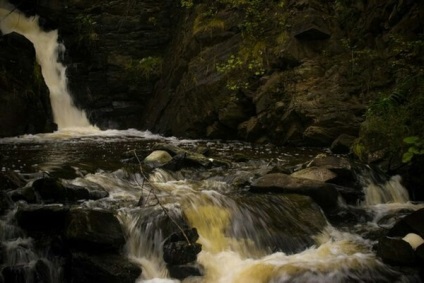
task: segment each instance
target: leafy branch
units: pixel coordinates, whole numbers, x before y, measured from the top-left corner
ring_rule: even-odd
[[[411,137],[407,137],[403,140],[407,145],[408,143],[409,147],[407,151],[402,155],[402,162],[407,163],[409,163],[415,155],[420,155],[424,154],[424,142],[420,137],[416,136],[409,136]]]

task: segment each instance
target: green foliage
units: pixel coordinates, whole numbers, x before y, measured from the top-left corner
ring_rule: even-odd
[[[136,80],[141,77],[146,79],[150,79],[156,76],[159,76],[162,70],[163,57],[156,57],[150,56],[142,59],[138,61],[131,61],[130,66],[129,64],[126,68],[130,75],[135,80]]]
[[[188,8],[190,8],[194,5],[193,0],[181,0],[180,5],[181,3],[181,7]]]
[[[410,93],[414,90],[413,82],[414,84],[415,77],[408,77],[401,83],[390,93],[388,95],[384,95],[384,94],[380,96],[375,100],[371,103],[367,111],[367,115],[377,115],[384,116],[386,112],[390,112],[393,108],[397,112],[398,107],[408,102],[409,98],[414,94]]]
[[[275,59],[281,51],[281,46],[290,38],[286,32],[288,15],[285,6],[286,0],[271,1],[265,0],[217,0],[195,4],[191,1],[181,1],[182,6],[187,7],[195,6],[196,17],[193,26],[193,35],[199,34],[203,37],[207,37],[208,33],[218,33],[230,29],[239,31],[242,37],[238,50],[234,52],[226,58],[219,60],[215,65],[217,72],[223,75],[227,78],[226,88],[233,91],[240,90],[252,90],[257,81],[257,78],[264,75],[269,67],[269,62]],[[231,17],[227,16],[231,13]]]
[[[422,90],[424,86],[424,75],[420,73],[416,76],[406,77],[393,88],[391,92],[381,92],[379,96],[370,105],[366,115],[366,119],[361,128],[361,143],[370,152],[384,149],[388,158],[401,158],[405,162],[409,162],[412,157],[416,154],[421,154],[423,143],[422,143],[424,124],[424,98]],[[405,143],[410,145],[408,149],[405,148]]]
[[[409,147],[407,151],[402,155],[402,162],[407,163],[409,163],[415,155],[420,155],[424,154],[424,140],[417,136],[411,136],[403,139],[404,143],[405,143],[410,146]]]
[[[203,18],[208,17],[213,18],[219,11],[228,10],[236,11],[235,15],[238,15],[240,19],[238,27],[242,32],[244,36],[248,37],[259,38],[271,30],[281,28],[287,25],[284,7],[285,5],[285,0],[271,2],[267,0],[218,0],[210,2],[207,10],[202,13]],[[190,8],[194,6],[193,0],[181,0],[181,6],[183,7]]]
[[[215,30],[221,31],[224,30],[225,26],[225,22],[223,19],[213,16],[208,15],[204,13],[201,13],[195,20],[193,27],[193,34],[195,34],[205,32],[212,32]]]
[[[83,46],[81,45],[85,45],[89,47],[93,45],[98,39],[98,35],[95,30],[95,27],[97,23],[95,19],[90,15],[85,14],[81,14],[76,16],[76,21],[78,24],[77,28],[78,38],[78,45]]]
[[[249,79],[253,77],[259,77],[265,74],[266,69],[263,56],[264,52],[260,48],[264,46],[258,42],[255,47],[252,47],[241,49],[237,55],[231,55],[225,62],[216,64],[217,72],[226,75],[228,78],[227,85],[227,89],[235,91],[240,89],[245,90],[250,88]]]

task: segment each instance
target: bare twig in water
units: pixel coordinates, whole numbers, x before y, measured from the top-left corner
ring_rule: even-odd
[[[143,181],[141,185],[136,179],[136,183],[142,188],[140,189],[144,189],[144,184],[147,183],[151,186],[148,197],[148,199],[150,195],[153,195],[157,203],[162,209],[166,216],[175,224],[182,234],[189,245],[191,245],[192,244],[189,239],[184,230],[170,215],[168,212],[167,208],[160,202],[159,198],[155,192],[154,191],[155,189],[159,191],[158,187],[149,181],[142,167],[142,164],[135,150],[133,150],[139,165],[140,172],[143,178]]]

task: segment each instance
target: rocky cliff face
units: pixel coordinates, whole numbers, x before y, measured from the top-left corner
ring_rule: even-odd
[[[14,34],[0,36],[0,120],[1,124],[0,129],[0,137],[11,136],[15,136],[27,133],[36,133],[53,131],[55,127],[53,123],[52,112],[47,89],[42,78],[41,71],[35,60],[35,52],[31,43],[22,36]]]
[[[40,24],[45,30],[58,29],[60,38],[66,47],[63,60],[67,68],[69,87],[74,99],[75,104],[86,111],[91,122],[102,128],[141,128],[143,122],[140,117],[145,108],[145,103],[154,94],[154,86],[160,75],[163,54],[168,47],[174,25],[174,7],[178,4],[171,0],[161,1],[148,0],[144,1],[81,1],[77,0],[65,1],[44,0],[38,1],[10,1],[28,16],[36,14],[40,16]]]
[[[419,71],[421,53],[401,44],[408,42],[418,42],[423,33],[423,3],[415,1],[337,1],[304,0],[300,1],[213,1],[205,0],[196,2],[171,0],[161,1],[88,1],[72,0],[64,2],[49,0],[36,1],[20,1],[20,9],[43,16],[45,28],[58,27],[67,48],[66,59],[71,88],[76,104],[87,110],[91,121],[103,128],[133,128],[148,129],[168,135],[196,138],[235,138],[258,142],[318,146],[329,145],[341,134],[357,136],[367,108],[372,100],[380,93],[391,93],[403,78]],[[399,63],[412,66],[407,70],[392,67]]]
[[[187,9],[181,28],[183,34],[175,38],[172,48],[172,55],[167,58],[168,66],[143,119],[148,127],[164,133],[180,136],[219,138],[234,138],[281,144],[329,145],[341,134],[357,136],[369,101],[381,91],[390,91],[402,75],[387,66],[387,61],[394,53],[397,38],[406,36],[410,40],[416,40],[422,31],[422,17],[423,5],[413,1],[360,1],[352,5],[344,1],[279,1],[270,2],[256,1],[244,5],[214,5],[210,0]]]

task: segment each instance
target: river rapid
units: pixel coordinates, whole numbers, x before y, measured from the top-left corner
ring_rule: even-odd
[[[120,131],[114,130],[102,131],[91,129],[69,129],[50,134],[42,134],[0,139],[1,171],[15,171],[29,184],[35,180],[46,176],[57,177],[65,183],[85,187],[100,187],[109,193],[108,197],[97,200],[83,201],[74,205],[85,208],[113,210],[126,234],[123,253],[130,261],[139,265],[142,271],[136,282],[202,282],[206,283],[271,282],[420,282],[418,277],[385,264],[377,257],[373,247],[376,243],[376,236],[392,226],[399,217],[423,207],[423,204],[413,204],[408,201],[406,190],[399,184],[399,179],[393,178],[381,186],[372,185],[364,186],[365,197],[361,202],[347,205],[341,197],[338,204],[346,211],[355,211],[356,218],[331,222],[320,208],[308,198],[293,194],[252,194],[249,187],[252,181],[278,168],[287,168],[294,170],[311,161],[318,155],[330,155],[327,149],[311,148],[290,148],[267,145],[257,145],[236,141],[190,140],[167,138],[147,132],[132,130]],[[197,229],[202,250],[197,256],[197,261],[191,265],[200,273],[180,280],[172,278],[163,257],[162,245],[170,230],[177,231],[175,223],[182,219]],[[145,156],[152,152],[158,143],[170,144],[192,152],[201,151],[212,160],[225,160],[225,166],[182,168],[178,170],[168,170],[159,168],[143,171],[140,166]],[[2,219],[1,240],[4,246],[27,246],[29,251],[23,256],[12,256],[12,252],[22,254],[22,250],[8,249],[9,257],[23,264],[29,264],[42,257],[42,253],[31,252],[31,245],[19,245],[23,241],[31,242],[31,238],[23,232],[16,233],[10,232],[14,209]],[[51,263],[59,266],[53,280],[67,281],[60,272],[60,263]],[[363,175],[362,180],[370,177]]]

